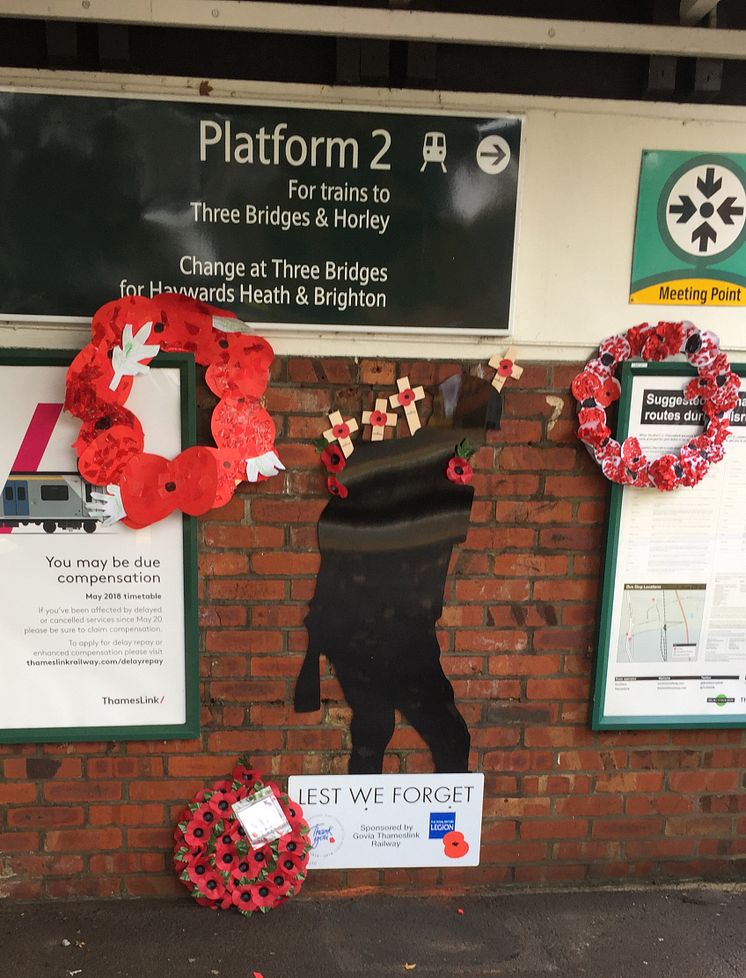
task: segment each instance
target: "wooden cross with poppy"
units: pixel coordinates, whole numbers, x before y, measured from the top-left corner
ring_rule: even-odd
[[[517,351],[515,347],[510,347],[501,358],[497,353],[488,361],[489,365],[495,369],[496,373],[492,381],[492,385],[499,393],[508,378],[519,380],[522,375],[524,368],[518,365],[515,361]]]
[[[415,402],[422,400],[426,394],[422,385],[412,389],[408,377],[404,376],[396,380],[398,393],[389,396],[389,403],[394,408],[403,407],[408,426],[412,435],[422,427]]]
[[[332,427],[323,432],[324,438],[330,443],[337,441],[343,453],[346,458],[350,456],[354,450],[354,446],[350,438],[350,434],[358,430],[358,423],[352,418],[345,421],[342,415],[339,411],[334,411],[328,415]]]
[[[396,427],[397,421],[396,415],[392,413],[386,413],[387,403],[385,398],[377,398],[375,402],[375,411],[363,411],[362,416],[362,420],[363,424],[372,426],[371,437],[371,441],[379,441],[384,440],[385,427]]]

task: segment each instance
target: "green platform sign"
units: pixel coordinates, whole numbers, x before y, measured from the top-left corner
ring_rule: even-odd
[[[118,296],[176,290],[234,311],[246,321],[363,329],[445,329],[479,333],[509,329],[522,121],[513,117],[472,117],[227,104],[0,92],[0,316],[89,317],[98,306]]]

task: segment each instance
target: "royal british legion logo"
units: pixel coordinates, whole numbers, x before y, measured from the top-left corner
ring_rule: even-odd
[[[456,816],[455,812],[436,813],[430,813],[429,832],[429,839],[440,839],[447,833],[455,829],[456,821]]]

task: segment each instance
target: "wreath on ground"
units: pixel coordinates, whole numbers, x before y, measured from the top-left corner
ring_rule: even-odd
[[[174,864],[180,879],[198,904],[213,909],[236,909],[244,915],[271,910],[299,892],[306,877],[310,846],[308,825],[299,806],[270,781],[266,781],[242,759],[228,779],[215,782],[211,788],[199,791],[181,814],[174,836]],[[253,847],[232,806],[245,799],[252,799],[264,789],[271,789],[291,830],[273,841]]]
[[[704,478],[710,466],[724,458],[724,444],[730,433],[729,422],[732,411],[737,406],[740,378],[731,369],[726,355],[720,351],[718,337],[713,333],[699,330],[691,322],[660,322],[656,325],[644,323],[604,340],[599,347],[598,356],[587,363],[584,369],[572,382],[572,392],[578,403],[579,437],[599,464],[604,475],[617,484],[654,488],[666,492],[682,486],[694,486]],[[607,423],[606,409],[620,396],[620,383],[613,374],[618,364],[633,357],[658,363],[680,353],[697,369],[698,375],[689,382],[683,392],[686,400],[701,400],[706,423],[702,434],[689,440],[676,455],[666,454],[652,461],[647,458],[637,438],[628,436],[621,444],[613,438]]]

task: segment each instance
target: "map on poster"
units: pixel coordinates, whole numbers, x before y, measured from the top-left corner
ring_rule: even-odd
[[[724,459],[713,465],[699,485],[666,493],[641,488],[613,486],[594,709],[595,728],[674,726],[738,726],[746,724],[746,511],[743,505],[743,487],[746,482],[746,393],[733,413]],[[693,373],[686,365],[629,363],[624,374],[621,413],[630,412],[627,434],[636,436],[648,457],[677,452],[687,440],[702,431],[703,419],[699,406],[683,397],[683,389]],[[733,365],[732,369],[744,377],[746,367]]]
[[[181,516],[177,514],[138,532],[119,524],[107,526],[89,516],[86,504],[94,490],[77,472],[74,444],[81,423],[63,411],[66,367],[62,365],[18,364],[0,356],[0,413],[4,420],[0,436],[0,575],[4,610],[0,626],[0,741],[90,739],[105,735],[112,740],[187,735],[187,642],[184,563],[185,547]],[[144,424],[147,450],[173,456],[181,450],[181,415],[180,370],[162,367],[139,379],[128,403]]]
[[[309,864],[310,869],[396,867],[479,866],[484,774],[445,774],[316,776],[290,776],[288,793],[302,807],[310,828],[311,850]]]

